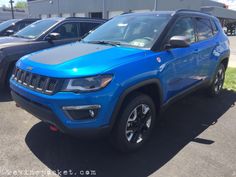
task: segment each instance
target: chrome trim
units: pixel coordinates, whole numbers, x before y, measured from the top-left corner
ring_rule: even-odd
[[[61,108],[66,111],[75,110],[89,110],[100,109],[101,107],[101,105],[85,105],[81,106],[65,106]]]

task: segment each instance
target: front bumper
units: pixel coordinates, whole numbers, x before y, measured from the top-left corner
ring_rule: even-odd
[[[35,103],[21,96],[13,91],[11,93],[12,97],[19,106],[36,117],[44,122],[47,122],[57,127],[61,131],[67,134],[75,135],[80,136],[105,136],[110,130],[109,126],[106,126],[97,128],[93,128],[87,129],[89,128],[79,129],[71,129],[65,126],[49,108],[45,107],[44,106],[37,103]]]
[[[36,117],[45,122],[49,122],[57,127],[63,132],[68,134],[79,135],[100,135],[107,134],[110,130],[110,121],[112,114],[114,108],[118,97],[113,95],[114,89],[105,88],[105,89],[98,92],[90,93],[78,94],[72,93],[60,92],[54,95],[47,95],[30,90],[20,85],[13,80],[11,80],[12,97],[16,102],[19,105],[24,109]],[[73,120],[67,115],[63,109],[63,107],[73,107],[87,105],[95,105],[97,104],[102,106],[98,113],[93,119],[79,120]]]

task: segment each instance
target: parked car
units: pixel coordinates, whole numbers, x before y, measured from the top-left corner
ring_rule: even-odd
[[[12,19],[10,20],[5,21],[1,23],[0,24],[0,36],[9,36],[19,31],[25,27],[29,25],[38,20],[40,19]]]
[[[0,38],[0,87],[4,87],[9,80],[16,62],[18,59],[27,54],[52,47],[77,41],[81,37],[88,32],[93,29],[105,22],[106,20],[93,19],[85,18],[79,18],[55,18],[40,20],[30,25],[13,35],[14,36],[8,37]]]
[[[160,12],[134,13],[118,16],[105,23],[79,42],[27,55],[17,62],[15,71],[11,79],[12,96],[18,105],[43,121],[48,122],[66,134],[96,136],[100,134],[110,134],[112,143],[120,150],[129,151],[140,148],[148,139],[156,121],[158,112],[175,100],[199,88],[206,87],[210,95],[214,96],[219,95],[223,88],[225,72],[228,64],[230,50],[228,38],[223,31],[217,18],[210,15],[188,10],[181,10],[174,12]]]
[[[229,35],[233,36],[236,35],[236,24],[234,23],[230,23],[228,24],[227,25],[227,29],[226,34]]]

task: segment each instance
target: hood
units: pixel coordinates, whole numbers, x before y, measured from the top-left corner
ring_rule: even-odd
[[[16,37],[0,37],[0,48],[6,47],[9,46],[18,45],[29,41],[29,39],[27,39]]]
[[[33,70],[31,72],[52,77],[66,78],[71,77],[77,77],[94,75],[101,74],[107,72],[113,68],[118,66],[132,61],[145,55],[146,50],[132,48],[120,47],[105,45],[92,44],[76,42],[71,44],[66,45],[45,50],[28,55],[22,58],[16,65],[22,69],[27,70],[27,68],[31,68]]]

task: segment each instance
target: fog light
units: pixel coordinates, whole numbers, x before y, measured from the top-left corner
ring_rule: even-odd
[[[85,106],[73,106],[63,107],[63,109],[70,118],[74,120],[81,120],[92,119],[96,117],[98,113],[98,112],[101,107],[100,105],[87,105]]]
[[[94,117],[95,116],[95,112],[93,110],[89,110],[89,113],[91,117]]]

